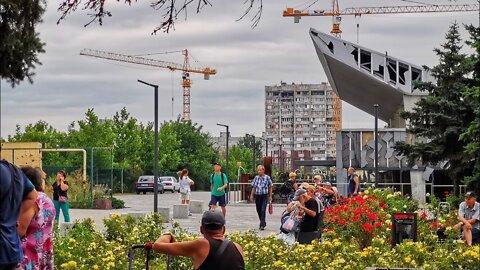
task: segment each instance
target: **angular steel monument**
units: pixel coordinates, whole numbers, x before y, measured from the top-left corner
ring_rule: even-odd
[[[393,128],[405,128],[405,121],[398,116],[401,111],[410,110],[418,99],[425,94],[415,88],[414,81],[431,81],[428,72],[421,67],[393,57],[385,53],[381,53],[312,29],[310,29],[310,34],[320,61],[325,71],[330,84],[335,92],[339,95],[340,99],[360,109],[365,112],[373,115],[373,104],[380,104],[379,117]]]

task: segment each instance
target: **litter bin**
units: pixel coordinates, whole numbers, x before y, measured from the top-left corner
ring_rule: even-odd
[[[392,248],[399,244],[406,239],[412,240],[413,242],[417,241],[417,213],[394,213],[392,217]]]

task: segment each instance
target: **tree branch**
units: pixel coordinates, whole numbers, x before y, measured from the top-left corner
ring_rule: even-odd
[[[168,33],[171,29],[175,30],[175,23],[178,19],[178,15],[184,11],[186,21],[188,14],[188,8],[196,1],[196,13],[199,13],[206,6],[213,6],[209,0],[155,0],[149,5],[155,10],[159,10],[163,12],[161,15],[162,19],[159,25],[153,30],[152,34],[156,34],[159,30]],[[89,22],[85,24],[85,27],[96,21],[102,26],[104,17],[111,17],[112,13],[104,8],[106,0],[62,0],[57,10],[62,13],[56,24],[58,24],[70,14],[77,11],[79,5],[83,4],[83,10],[94,11],[88,14],[91,18]],[[237,21],[241,20],[247,16],[257,6],[256,11],[251,19],[252,23],[252,29],[256,27],[259,23],[263,12],[263,0],[245,0],[244,3],[248,5],[244,13]],[[132,0],[124,0],[124,3],[131,5]]]

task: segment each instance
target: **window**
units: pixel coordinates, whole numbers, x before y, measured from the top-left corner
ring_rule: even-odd
[[[367,51],[361,50],[360,53],[360,67],[369,72],[371,71],[371,53]]]
[[[389,59],[387,63],[389,78],[389,82],[395,85],[396,83],[397,78],[397,74],[396,70],[397,62],[394,60]]]

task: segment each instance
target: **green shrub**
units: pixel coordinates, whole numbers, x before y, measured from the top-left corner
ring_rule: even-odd
[[[122,200],[115,197],[113,197],[111,198],[112,202],[112,208],[116,209],[120,209],[125,208],[125,202]]]

